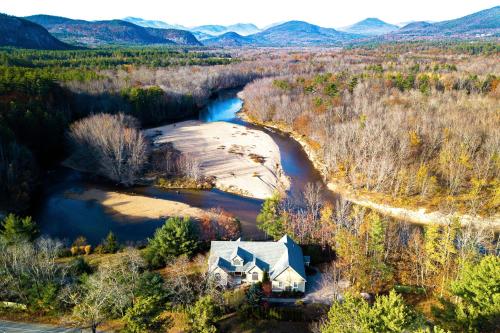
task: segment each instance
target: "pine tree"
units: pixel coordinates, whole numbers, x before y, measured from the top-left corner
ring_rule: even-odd
[[[369,247],[373,257],[377,260],[382,261],[384,256],[385,248],[386,227],[385,223],[381,218],[379,214],[375,212],[371,212],[368,216],[370,223],[370,238]]]
[[[321,333],[350,333],[354,332],[359,333],[368,333],[369,331],[367,325],[366,319],[369,315],[370,309],[368,303],[363,299],[359,297],[356,297],[349,293],[346,293],[342,301],[335,301],[332,305],[328,313],[327,321],[321,328]]]
[[[189,332],[194,333],[213,333],[217,332],[217,327],[216,329],[215,324],[220,317],[221,313],[220,307],[216,304],[211,296],[207,295],[200,298],[188,312],[188,316],[190,327]]]
[[[103,248],[105,253],[115,253],[117,252],[119,248],[119,244],[118,243],[115,235],[110,231],[107,236],[105,240],[104,239]]]
[[[425,227],[424,235],[425,267],[426,274],[426,279],[428,279],[438,272],[439,267],[440,257],[440,243],[440,225],[432,224]]]
[[[371,309],[370,314],[371,320],[369,326],[371,332],[408,332],[423,326],[423,319],[415,313],[410,307],[405,304],[403,298],[392,289],[388,296],[378,296],[375,301]]]
[[[13,214],[9,214],[9,215],[3,219],[0,235],[4,240],[8,244],[12,244],[24,241],[31,241],[35,239],[38,234],[38,229],[35,223],[30,216],[22,218],[17,216]]]
[[[153,238],[148,240],[148,245],[145,252],[145,257],[151,266],[158,267],[165,265],[170,259],[183,255],[191,255],[197,247],[197,243],[196,236],[192,222],[187,216],[183,219],[176,217],[174,218],[169,218],[161,228],[157,229]]]
[[[276,240],[282,237],[286,232],[284,221],[284,217],[280,213],[279,207],[281,198],[276,194],[271,197],[265,200],[262,206],[262,208],[257,218],[257,224],[258,228],[265,232],[269,236]]]
[[[246,294],[246,299],[248,304],[252,306],[257,306],[261,303],[263,295],[262,289],[262,285],[259,283],[255,283],[250,286]]]
[[[382,332],[389,333],[411,332],[425,327],[425,324],[421,316],[416,313],[413,309],[405,304],[403,298],[393,290],[388,295],[382,296],[377,296],[374,303],[371,307],[367,301],[360,297],[356,297],[348,293],[345,296],[343,300],[334,302],[328,314],[328,320],[321,328],[321,333],[377,333]]]
[[[456,320],[466,327],[468,331],[475,332],[493,332],[496,328],[500,327],[500,258],[495,255],[487,255],[479,263],[475,264],[468,263],[459,274],[458,279],[451,284],[451,291],[459,300],[456,309]]]
[[[173,321],[170,316],[162,316],[162,312],[163,310],[161,305],[155,297],[138,297],[135,301],[133,306],[128,309],[124,317],[125,325],[125,332],[131,333],[154,332],[163,332],[168,331],[168,329],[172,327]]]

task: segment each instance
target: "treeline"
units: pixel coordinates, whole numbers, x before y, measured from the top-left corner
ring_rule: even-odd
[[[352,45],[347,48],[352,49],[376,50],[384,52],[388,54],[393,54],[411,51],[425,52],[437,54],[449,53],[477,55],[494,55],[500,53],[500,46],[496,42],[480,41],[479,40],[466,42],[460,41],[416,41],[394,42],[379,42],[359,44]]]
[[[207,66],[228,64],[236,60],[228,53],[213,51],[197,51],[183,50],[178,48],[152,47],[147,48],[117,48],[86,50],[58,51],[51,51],[29,50],[10,48],[0,48],[0,65],[45,68],[49,68],[53,71],[57,72],[65,68],[89,69],[93,71],[108,69],[115,69],[121,66],[136,66],[161,67],[176,66],[209,65]]]
[[[383,61],[376,52],[363,59],[358,53],[355,65],[340,65],[325,73],[307,76],[288,76],[259,80],[247,86],[244,91],[246,112],[258,122],[269,122],[293,130],[306,137],[325,162],[329,179],[342,183],[357,190],[385,194],[387,198],[402,204],[423,205],[443,209],[458,209],[475,214],[495,215],[499,206],[498,196],[500,168],[498,162],[500,142],[498,111],[500,77],[491,58],[471,58],[466,64],[455,60],[409,55],[409,59]]]

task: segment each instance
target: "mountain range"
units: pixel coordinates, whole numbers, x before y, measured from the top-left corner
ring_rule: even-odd
[[[344,28],[336,29],[322,27],[301,21],[290,21],[270,26],[262,30],[252,24],[242,23],[228,26],[216,25],[208,25],[188,28],[159,21],[145,20],[140,18],[128,17],[122,20],[92,21],[79,20],[47,15],[37,15],[21,18],[0,14],[0,46],[13,46],[29,48],[60,49],[70,48],[70,45],[93,47],[105,45],[170,45],[228,47],[258,47],[262,46],[281,47],[340,46],[347,44],[384,41],[467,39],[489,39],[498,40],[500,36],[500,5],[457,19],[434,23],[424,22],[412,22],[400,28],[376,18],[369,18]]]
[[[405,40],[429,40],[452,39],[496,38],[500,38],[500,6],[491,8],[456,19],[432,23],[422,21],[410,23],[396,31],[377,37],[380,40],[394,40],[398,41]]]
[[[175,45],[179,44],[196,46],[202,44],[189,32],[184,30],[151,28],[145,28],[129,22],[121,20],[93,21],[77,20],[61,17],[46,15],[35,15],[24,18],[45,28],[55,37],[66,43],[77,45],[90,46],[111,45],[115,44],[122,45],[150,45],[154,44],[167,45]]]
[[[127,17],[122,20],[144,27],[149,28],[174,29],[178,29],[188,31],[194,34],[201,41],[225,34],[231,32],[237,33],[239,35],[246,36],[257,33],[261,31],[256,25],[249,23],[239,23],[227,26],[219,25],[206,25],[191,27],[187,27],[180,25],[167,23],[162,21],[152,20],[146,20],[141,18]]]

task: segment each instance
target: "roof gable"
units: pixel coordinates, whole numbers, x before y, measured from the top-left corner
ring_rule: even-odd
[[[286,235],[276,242],[270,242],[232,241],[212,241],[209,259],[209,266],[211,271],[215,265],[229,271],[239,271],[246,272],[256,266],[261,270],[269,272],[271,280],[289,267],[290,267],[305,280],[306,279],[302,249],[289,237]],[[232,266],[232,259],[237,256],[244,260],[244,266]]]

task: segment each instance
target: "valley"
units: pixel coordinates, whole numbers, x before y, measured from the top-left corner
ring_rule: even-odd
[[[332,333],[497,333],[500,321],[500,7],[488,0],[470,2],[398,3],[382,0],[374,5],[361,0],[341,4],[276,2],[242,4],[229,1],[163,3],[146,0],[141,3],[88,0],[86,4],[20,0],[0,3],[0,26],[0,331],[78,331],[130,333],[259,333],[263,332]]]

